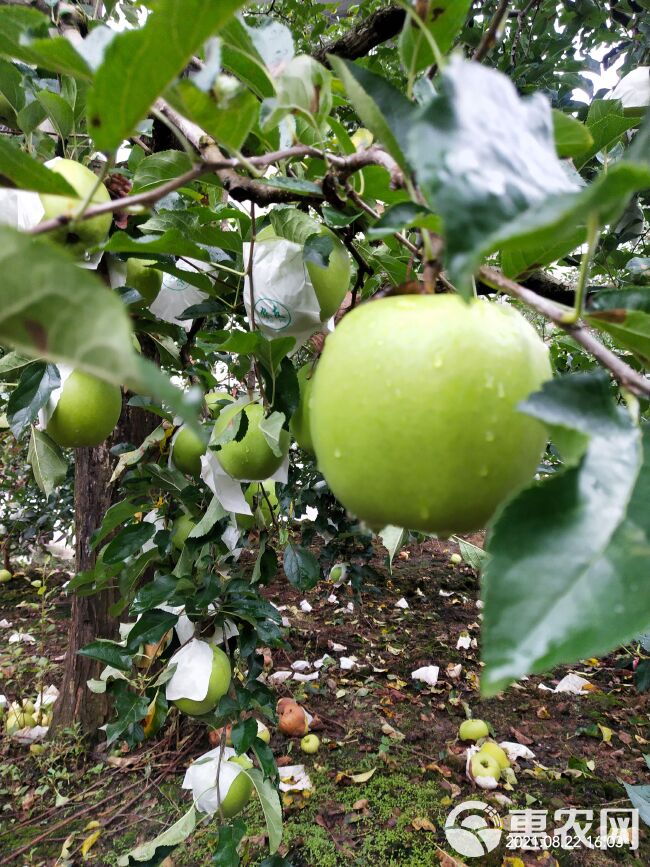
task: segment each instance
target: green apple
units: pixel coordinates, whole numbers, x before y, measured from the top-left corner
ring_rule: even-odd
[[[451,564],[454,565],[460,565],[463,561],[462,557],[461,555],[457,553],[452,553],[449,559]]]
[[[173,546],[178,550],[182,550],[191,531],[196,526],[196,522],[188,515],[184,513],[176,519],[172,527],[171,540]]]
[[[206,696],[201,700],[196,700],[185,698],[175,699],[174,704],[184,713],[191,716],[200,716],[213,710],[222,696],[226,694],[229,688],[231,677],[231,668],[228,656],[220,648],[212,646],[213,663]]]
[[[275,490],[275,482],[269,479],[264,482],[253,482],[246,488],[245,499],[254,515],[238,515],[239,526],[245,530],[251,530],[256,524],[256,512],[261,515],[265,527],[269,528],[273,524],[272,509],[274,515],[278,515],[279,505]],[[262,488],[267,493],[265,498]]]
[[[38,756],[43,755],[46,751],[47,748],[45,744],[32,743],[29,748],[29,752],[33,755]]]
[[[463,721],[459,728],[458,737],[464,741],[476,741],[489,735],[489,729],[487,723],[482,720],[473,718]]]
[[[49,166],[50,170],[60,174],[77,193],[77,197],[42,194],[40,198],[44,209],[44,220],[55,218],[62,215],[73,216],[77,213],[83,202],[96,186],[98,178],[90,169],[78,162],[67,159],[59,159]],[[112,214],[108,213],[74,224],[66,224],[48,235],[65,244],[77,255],[82,255],[87,248],[101,243],[107,237],[112,221]],[[111,200],[105,184],[100,183],[93,195],[91,205],[103,204]]]
[[[502,771],[510,767],[510,762],[506,753],[496,742],[489,740],[484,742],[481,746],[480,752],[489,754],[492,758],[496,760],[499,766]]]
[[[173,465],[183,472],[196,478],[200,477],[201,467],[201,457],[205,454],[207,447],[205,440],[200,437],[190,428],[185,426],[180,429],[173,442],[171,457]]]
[[[225,818],[231,818],[238,814],[248,803],[252,794],[253,784],[249,776],[245,773],[239,772],[230,786],[224,799],[221,803],[221,810]],[[235,756],[227,760],[232,763],[238,765],[242,768],[252,768],[253,764],[248,757],[244,755]]]
[[[120,387],[105,382],[83,371],[74,370],[65,382],[57,405],[46,427],[47,434],[62,447],[94,447],[103,442],[112,432],[120,417],[122,406],[122,397]]]
[[[501,774],[501,769],[496,759],[481,750],[472,757],[470,762],[471,772],[474,777],[491,777],[498,781]]]
[[[233,478],[243,480],[254,480],[263,481],[276,472],[287,454],[290,442],[289,433],[283,429],[280,435],[281,456],[275,456],[259,425],[264,419],[264,409],[258,402],[246,406],[243,411],[248,419],[248,428],[243,438],[239,441],[231,440],[224,445],[215,453],[223,469]],[[239,407],[225,407],[215,424],[214,430],[216,434],[222,434],[232,419],[234,425],[239,425]]]
[[[300,746],[303,752],[310,755],[318,752],[320,745],[320,739],[314,734],[307,734],[301,739]]]
[[[10,581],[13,577],[12,573],[8,570],[4,569],[0,569],[0,583],[6,583]]]
[[[24,728],[29,728],[33,727],[35,723],[32,715],[20,709],[18,710],[12,708],[7,715],[5,723],[5,730],[8,736]]]
[[[234,399],[227,391],[214,391],[206,393],[204,399],[212,418],[216,420],[224,407],[224,402],[232,403]]]
[[[306,270],[310,278],[319,303],[321,315],[321,321],[325,321],[332,317],[338,310],[348,290],[351,276],[351,265],[349,256],[342,242],[330,229],[314,220],[303,215],[301,222],[304,226],[311,222],[314,234],[331,237],[333,241],[333,248],[330,254],[327,266],[323,267],[311,261],[305,263]],[[272,240],[278,237],[275,233],[272,226],[267,226],[258,235],[258,241]]]
[[[22,706],[25,713],[32,715],[35,713],[35,707],[34,703],[30,700],[24,700]]]
[[[314,453],[310,424],[310,402],[313,379],[313,365],[309,363],[299,369],[297,375],[300,393],[299,404],[290,421],[290,431],[299,447],[310,454]]]
[[[264,743],[268,745],[271,739],[271,735],[270,731],[267,726],[263,723],[257,719],[257,737],[261,739]]]
[[[393,296],[365,304],[347,314],[327,340],[314,377],[310,406],[311,430],[318,466],[333,493],[347,509],[375,530],[390,525],[442,535],[483,529],[501,503],[514,492],[531,482],[548,438],[542,423],[518,410],[518,404],[552,376],[548,350],[529,323],[510,306],[477,300],[466,303],[456,295]]]
[[[133,258],[129,258],[127,263],[125,283],[129,287],[137,290],[142,297],[144,305],[149,306],[154,302],[161,288],[163,276],[161,272],[149,266],[154,266],[157,260]]]

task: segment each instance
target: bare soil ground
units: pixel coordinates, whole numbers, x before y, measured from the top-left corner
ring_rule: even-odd
[[[550,832],[555,810],[572,807],[595,810],[629,805],[621,782],[646,783],[650,717],[647,693],[639,693],[632,680],[633,649],[522,681],[497,698],[481,701],[478,690],[480,678],[478,580],[468,566],[453,566],[448,558],[456,549],[452,543],[428,542],[410,547],[387,571],[381,548],[377,552],[378,579],[355,598],[346,586],[336,589],[325,582],[306,595],[296,592],[282,577],[264,591],[290,621],[289,649],[273,651],[273,671],[288,670],[299,659],[312,664],[328,653],[335,661],[321,668],[317,681],[288,681],[277,687],[278,696],[292,695],[320,720],[321,749],[315,757],[301,754],[298,743],[274,732],[271,744],[280,765],[304,763],[313,785],[312,792],[284,794],[285,833],[281,851],[295,867],[421,867],[461,863],[445,839],[444,822],[451,808],[468,799],[490,800],[504,819],[510,809],[548,810]],[[55,865],[66,841],[71,863],[82,863],[81,846],[97,829],[101,831],[87,858],[98,865],[115,865],[118,854],[161,831],[187,808],[187,795],[179,790],[181,775],[189,760],[207,749],[206,732],[187,720],[167,728],[163,738],[132,753],[110,758],[100,748],[88,752],[75,732],[60,733],[43,756],[32,756],[25,747],[2,738],[0,781],[0,864]],[[11,699],[35,692],[36,673],[43,668],[45,684],[57,683],[68,628],[66,599],[62,593],[44,622],[35,606],[38,600],[25,583],[2,588],[0,612],[13,626],[0,632],[0,690]],[[465,775],[465,747],[457,739],[458,726],[468,712],[489,722],[498,741],[516,741],[532,749],[536,758],[517,763],[515,786],[499,786],[496,795],[477,788]],[[650,865],[650,836],[642,822],[639,850],[508,851],[503,847],[469,863],[515,867],[558,864],[575,866]],[[171,856],[176,865],[210,865],[217,829],[210,823]],[[245,864],[259,864],[265,856],[264,829],[258,805],[249,807],[249,835]],[[557,694],[538,688],[542,683],[552,688],[570,670],[588,679],[593,688],[584,695]],[[432,688],[411,679],[411,672],[423,665],[439,665],[439,682]],[[35,636],[37,645],[7,645],[8,634],[18,628]],[[355,658],[351,670],[341,666],[341,657]],[[468,635],[470,648],[457,646]],[[407,609],[395,604],[406,599]]]

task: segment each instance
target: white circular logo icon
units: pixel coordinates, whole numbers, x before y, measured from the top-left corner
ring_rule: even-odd
[[[450,813],[445,823],[445,834],[448,842],[459,854],[468,857],[480,857],[494,850],[499,844],[503,830],[501,818],[494,808],[481,801],[466,801],[455,807]]]

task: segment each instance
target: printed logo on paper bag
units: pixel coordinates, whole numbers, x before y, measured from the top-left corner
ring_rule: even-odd
[[[275,330],[282,330],[290,325],[292,321],[292,317],[288,308],[277,300],[270,298],[260,298],[255,305],[255,312],[260,322],[268,328]]]

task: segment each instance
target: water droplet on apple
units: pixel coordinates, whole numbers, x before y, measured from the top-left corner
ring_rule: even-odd
[[[443,366],[443,362],[442,358],[438,356],[434,359],[434,363],[433,364],[434,368],[440,368]]]
[[[490,431],[486,431],[485,436],[485,440],[488,442],[492,442],[495,440],[495,436],[494,432]]]
[[[430,512],[428,508],[423,506],[420,510],[420,516],[423,520],[427,520],[430,516]]]
[[[489,474],[489,470],[486,466],[482,466],[480,469],[479,473],[480,477],[484,478],[488,476]]]
[[[334,451],[334,457],[338,459],[339,458],[341,458],[342,454],[341,450],[338,448],[337,447]]]
[[[497,395],[499,398],[503,398],[506,396],[505,393],[505,389],[504,384],[500,382],[497,386]]]

